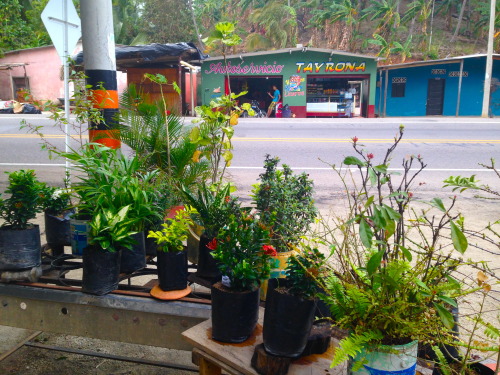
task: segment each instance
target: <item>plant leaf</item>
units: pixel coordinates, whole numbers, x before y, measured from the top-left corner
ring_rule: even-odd
[[[370,276],[375,272],[380,265],[385,251],[384,250],[380,250],[380,251],[373,255],[371,257],[367,263],[366,267],[367,271]]]
[[[435,302],[433,302],[434,307],[435,307],[442,322],[445,326],[445,327],[452,330],[455,324],[452,313],[442,305]]]
[[[357,158],[353,156],[349,156],[344,159],[343,164],[348,165],[352,165],[363,166],[366,164]]]
[[[451,236],[454,247],[454,248],[462,254],[465,252],[468,246],[468,242],[465,236],[459,227],[452,221],[450,221],[451,231]]]
[[[359,233],[361,240],[363,244],[366,248],[370,248],[372,243],[373,233],[369,225],[366,221],[365,219],[361,218],[359,228]]]
[[[433,198],[435,199],[432,199],[430,203],[431,203],[432,206],[437,208],[443,212],[446,212],[446,210],[443,203],[441,199],[437,198]]]

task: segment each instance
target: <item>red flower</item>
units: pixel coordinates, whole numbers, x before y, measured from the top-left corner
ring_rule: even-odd
[[[229,203],[231,201],[231,197],[230,196],[226,196],[225,199],[225,203]]]
[[[353,143],[356,144],[358,140],[358,136],[357,138],[356,136],[352,138]]]
[[[374,157],[373,153],[369,153],[367,156],[368,159],[373,159]]]
[[[275,248],[271,245],[263,245],[262,249],[266,255],[273,256],[277,256],[277,252]]]
[[[207,248],[211,250],[216,250],[217,246],[217,239],[215,238],[205,246],[207,247]]]
[[[411,192],[409,192],[408,195],[409,198],[413,197],[413,193]]]

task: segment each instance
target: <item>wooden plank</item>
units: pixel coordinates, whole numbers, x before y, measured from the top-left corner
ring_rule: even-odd
[[[231,344],[218,342],[211,339],[211,319],[203,322],[182,333],[183,337],[194,347],[199,349],[203,353],[225,364],[231,368],[245,375],[257,375],[257,373],[251,366],[251,360],[256,345],[262,343],[262,323],[264,310],[261,308],[259,313],[260,317],[259,323],[254,333],[246,342],[238,344]],[[288,375],[311,375],[315,374],[330,375],[343,375],[347,374],[347,365],[340,366],[335,368],[330,368],[330,364],[333,357],[334,350],[337,340],[333,340],[330,347],[323,355],[316,354],[294,360],[289,369]]]

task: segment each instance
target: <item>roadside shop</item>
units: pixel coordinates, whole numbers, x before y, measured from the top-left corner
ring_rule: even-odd
[[[226,75],[226,67],[222,56],[208,58],[203,60],[201,68],[202,84],[201,101],[205,104],[228,91],[229,87],[235,94],[246,90],[247,94],[238,99],[242,102],[256,103],[264,112],[272,100],[268,93],[273,93],[272,87],[276,86],[281,94],[281,104],[290,108],[293,117],[374,117],[375,102],[377,58],[372,56],[353,54],[347,52],[298,46],[294,48],[289,48],[271,51],[248,53],[226,56],[229,82]]]

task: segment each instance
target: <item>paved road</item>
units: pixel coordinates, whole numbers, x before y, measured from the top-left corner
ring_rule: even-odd
[[[500,160],[500,122],[494,119],[460,118],[388,118],[384,119],[240,119],[240,123],[235,129],[233,162],[229,172],[238,186],[242,195],[247,195],[261,172],[265,153],[279,157],[297,171],[307,171],[315,181],[319,204],[327,204],[333,197],[330,193],[340,187],[340,182],[336,179],[328,163],[339,165],[345,156],[353,154],[350,138],[356,136],[362,144],[380,160],[391,143],[401,123],[405,125],[405,136],[394,155],[391,167],[398,170],[404,157],[411,154],[423,156],[428,166],[420,181],[427,184],[420,190],[434,193],[441,188],[443,179],[450,175],[464,175],[477,174],[480,180],[493,186],[499,183],[493,174],[480,167],[477,163],[488,163],[491,156]],[[0,170],[12,170],[29,167],[37,170],[40,179],[52,183],[60,183],[63,175],[62,160],[49,160],[46,150],[41,152],[37,136],[27,134],[18,128],[21,118],[17,115],[0,115]],[[35,125],[43,127],[43,132],[50,141],[62,148],[65,141],[61,130],[52,126],[52,121],[44,116],[28,114],[26,120]],[[0,185],[6,178],[0,175]],[[185,122],[190,125],[190,118]]]

